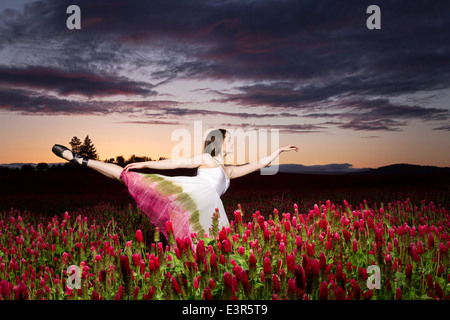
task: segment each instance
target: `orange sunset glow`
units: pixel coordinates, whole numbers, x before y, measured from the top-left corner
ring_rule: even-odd
[[[1,25],[0,58],[0,164],[22,163],[61,162],[50,150],[54,143],[67,145],[74,135],[83,140],[89,134],[102,161],[121,156],[171,157],[176,141],[170,140],[173,131],[183,128],[193,133],[194,121],[202,121],[203,135],[215,128],[249,131],[279,129],[279,146],[293,144],[300,147],[300,152],[280,155],[279,164],[323,165],[344,163],[353,168],[373,168],[398,163],[450,167],[449,121],[450,97],[447,35],[440,24],[428,25],[428,15],[445,24],[448,20],[439,5],[404,16],[400,5],[385,4],[382,29],[370,31],[366,26],[366,6],[360,2],[344,5],[339,12],[319,12],[311,5],[288,1],[260,3],[253,9],[261,15],[252,15],[239,3],[229,12],[227,3],[213,7],[205,3],[183,4],[169,12],[157,6],[158,1],[149,3],[142,1],[129,6],[104,2],[78,1],[77,5],[82,9],[82,29],[69,31],[65,23],[68,16],[63,3],[49,0],[41,2],[24,1],[1,1],[0,13],[6,24]],[[224,161],[232,165],[255,160],[255,146],[246,145],[246,156],[230,157]],[[41,20],[42,12],[51,7],[51,15]],[[401,16],[415,23],[400,24]],[[315,18],[326,14],[327,24]],[[293,13],[281,19],[282,13]]]

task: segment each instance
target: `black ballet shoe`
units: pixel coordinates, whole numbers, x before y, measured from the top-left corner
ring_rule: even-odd
[[[52,149],[52,152],[59,157],[60,157],[66,160],[62,155],[63,152],[67,150],[72,153],[73,159],[69,160],[71,163],[75,164],[79,164],[78,160],[81,159],[82,159],[82,166],[87,166],[87,163],[89,159],[84,157],[81,157],[73,152],[73,151],[64,146],[56,144],[55,144]]]

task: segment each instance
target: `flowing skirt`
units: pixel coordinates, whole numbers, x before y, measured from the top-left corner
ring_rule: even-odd
[[[158,174],[144,174],[131,171],[126,172],[122,171],[121,178],[128,188],[129,192],[136,202],[139,209],[148,216],[152,224],[159,228],[160,232],[167,238],[166,225],[167,221],[171,221],[174,233],[174,239],[179,238],[183,239],[195,232],[202,237],[210,232],[213,214],[217,208],[219,211],[219,228],[229,226],[229,222],[222,202],[215,188],[207,181],[199,176],[166,176]]]

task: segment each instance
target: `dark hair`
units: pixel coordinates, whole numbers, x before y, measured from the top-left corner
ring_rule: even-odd
[[[204,153],[208,153],[212,156],[216,156],[216,155],[220,154],[225,136],[225,134],[228,132],[224,129],[215,129],[210,132],[207,137],[205,141],[204,148]]]

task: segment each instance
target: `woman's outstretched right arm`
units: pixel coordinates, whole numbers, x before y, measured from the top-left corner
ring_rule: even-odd
[[[212,155],[205,153],[188,158],[167,159],[155,161],[137,162],[128,164],[124,169],[125,173],[126,172],[131,169],[141,169],[145,168],[163,170],[167,169],[188,168],[197,168],[201,165],[206,161],[208,161],[207,157]]]

